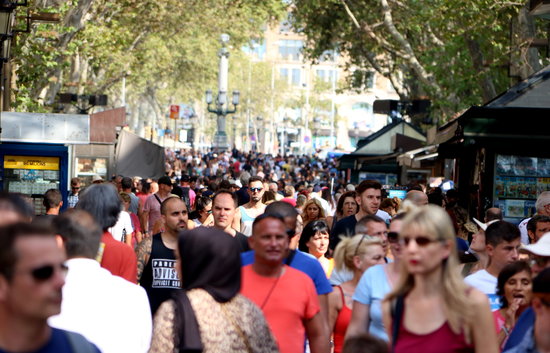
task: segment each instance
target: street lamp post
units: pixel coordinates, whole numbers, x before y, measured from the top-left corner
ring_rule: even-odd
[[[222,47],[219,52],[218,55],[220,59],[219,65],[218,82],[218,93],[214,109],[210,106],[213,102],[213,97],[211,89],[206,91],[206,102],[208,106],[208,111],[217,115],[217,130],[214,139],[214,147],[221,149],[227,149],[228,147],[227,134],[225,128],[225,119],[228,114],[234,114],[239,103],[240,91],[233,91],[232,99],[233,109],[228,109],[227,95],[228,89],[228,65],[229,52],[226,46],[230,38],[228,34],[222,34],[221,39]]]
[[[315,117],[313,120],[314,132],[312,142],[313,148],[315,152],[316,149],[316,141],[318,138],[317,134],[318,135],[321,125],[321,120],[319,117]]]

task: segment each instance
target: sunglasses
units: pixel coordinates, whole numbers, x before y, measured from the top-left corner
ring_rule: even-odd
[[[387,236],[388,242],[394,244],[398,242],[398,235],[400,235],[396,232],[388,232]]]
[[[48,280],[54,275],[56,268],[54,265],[45,265],[31,270],[30,273],[34,280],[38,282],[42,282]],[[68,270],[68,268],[66,264],[60,264],[58,269],[65,275]]]
[[[81,188],[77,186],[76,186],[74,186],[70,187],[74,190],[77,190]]]
[[[357,256],[358,254],[359,249],[366,235],[367,234],[363,234],[361,238],[356,247],[354,254],[354,256]]]
[[[415,238],[407,237],[402,237],[400,240],[400,244],[405,247],[407,247],[411,241],[413,241],[420,247],[425,247],[431,243],[442,241],[442,239],[438,238],[439,239],[434,239],[424,236],[420,236]]]
[[[251,192],[259,192],[263,190],[263,188],[250,188]]]

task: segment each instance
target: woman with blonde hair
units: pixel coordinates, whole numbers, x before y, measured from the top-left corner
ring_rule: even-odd
[[[328,305],[329,327],[333,335],[335,353],[341,353],[345,334],[352,315],[352,302],[351,298],[362,275],[368,268],[375,265],[384,263],[384,250],[380,239],[360,234],[353,237],[343,237],[336,248],[334,254],[335,266],[340,270],[347,270],[353,273],[352,279],[337,286],[334,289],[328,296]]]
[[[393,346],[393,351],[397,353],[414,351],[443,353],[448,352],[498,352],[496,336],[492,317],[487,297],[481,292],[466,285],[459,274],[455,235],[451,219],[443,209],[437,206],[427,205],[412,211],[404,220],[399,239],[403,253],[400,279],[393,291],[383,301],[383,314],[384,324]]]
[[[317,220],[326,220],[325,212],[320,202],[316,198],[312,198],[305,203],[302,214],[303,224],[305,226],[310,222]]]

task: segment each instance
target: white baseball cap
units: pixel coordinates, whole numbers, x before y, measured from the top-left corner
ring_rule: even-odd
[[[473,218],[474,222],[484,231],[486,231],[487,227],[493,223],[497,222],[499,220],[492,220],[486,223],[484,223],[480,221],[475,218]]]
[[[543,235],[535,244],[523,245],[522,245],[521,249],[532,253],[539,256],[543,256],[547,257],[550,256],[550,232],[548,232]]]

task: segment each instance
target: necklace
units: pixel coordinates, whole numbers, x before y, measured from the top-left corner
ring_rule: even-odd
[[[270,290],[269,291],[260,307],[261,310],[263,310],[268,301],[272,294],[279,280],[282,275],[284,268],[284,266],[281,266],[279,273]]]

